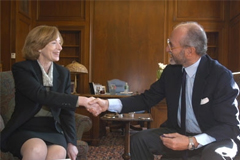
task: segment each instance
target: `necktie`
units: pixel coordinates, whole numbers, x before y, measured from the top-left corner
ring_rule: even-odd
[[[185,99],[186,95],[186,91],[185,93],[186,85],[186,72],[184,68],[183,67],[182,82],[182,88],[181,103],[181,126],[182,134],[186,135],[186,97]],[[187,151],[183,151],[183,155],[182,156],[183,160],[187,160],[188,158],[187,159],[188,155],[188,151],[186,150]]]
[[[185,123],[186,119],[186,97],[185,99],[186,95],[185,97],[186,91],[185,93],[186,83],[186,72],[184,68],[183,67],[182,82],[182,87],[181,102],[181,126],[182,134],[186,134],[186,123],[185,125],[186,121]]]

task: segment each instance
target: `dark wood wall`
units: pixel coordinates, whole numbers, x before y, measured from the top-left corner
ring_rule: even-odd
[[[89,69],[89,74],[85,75],[79,75],[79,93],[89,93],[88,82],[92,81],[106,85],[107,80],[117,78],[128,82],[131,90],[141,92],[148,88],[150,84],[156,80],[156,73],[158,66],[158,62],[168,63],[168,55],[165,51],[167,37],[169,36],[173,27],[177,24],[183,21],[197,21],[204,27],[207,32],[209,40],[209,55],[216,59],[233,71],[240,71],[240,1],[216,1],[208,0],[204,1],[162,0],[146,0],[136,1],[128,0],[124,1],[116,0],[108,0],[56,1],[1,1],[1,42],[1,62],[3,65],[3,70],[10,70],[13,63],[23,60],[21,56],[21,49],[25,38],[30,29],[38,25],[44,24],[57,26],[63,35],[65,41],[59,64],[66,65],[74,59],[85,65]],[[16,58],[11,60],[11,53],[16,53]]]
[[[150,84],[156,80],[156,73],[158,66],[158,62],[162,62],[166,61],[164,47],[165,39],[164,32],[165,22],[164,24],[166,2],[162,1],[96,1],[94,4],[93,26],[92,63],[92,80],[105,85],[107,80],[118,78],[128,82],[130,87],[130,90],[136,92],[136,91],[140,92],[149,87]]]
[[[231,1],[230,4],[230,10],[229,14],[230,18],[229,23],[229,33],[228,38],[229,36],[229,41],[225,42],[227,43],[229,48],[228,52],[225,53],[226,57],[228,57],[228,68],[229,68],[233,71],[240,71],[240,2],[239,0],[237,1]]]

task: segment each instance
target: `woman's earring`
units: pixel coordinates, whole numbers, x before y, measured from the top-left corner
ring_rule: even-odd
[[[41,50],[38,51],[41,53]]]

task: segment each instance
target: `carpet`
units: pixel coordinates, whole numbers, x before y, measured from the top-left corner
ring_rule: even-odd
[[[123,160],[122,156],[124,152],[124,144],[125,138],[121,129],[116,130],[112,130],[111,133],[108,127],[106,129],[106,136],[103,136],[100,141],[99,144],[99,146],[89,146],[89,150],[87,156],[88,160]],[[161,158],[161,156],[159,156],[155,155],[154,160],[160,160]],[[130,133],[131,135],[139,131],[131,130],[130,128]],[[135,126],[138,127],[140,126]],[[142,128],[145,129],[147,128]]]
[[[120,130],[115,130],[111,132],[108,130],[107,129],[107,134],[101,138],[100,143],[99,141],[99,146],[91,146],[90,144],[89,148],[88,155],[87,153],[88,160],[123,160],[122,155],[124,152],[124,135],[122,135],[122,131]]]

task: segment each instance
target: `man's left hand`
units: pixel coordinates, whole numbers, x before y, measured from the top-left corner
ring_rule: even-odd
[[[189,139],[187,136],[179,134],[180,133],[171,133],[167,134],[164,134],[160,136],[160,138],[165,146],[168,148],[172,149],[173,150],[184,150],[188,149]]]

